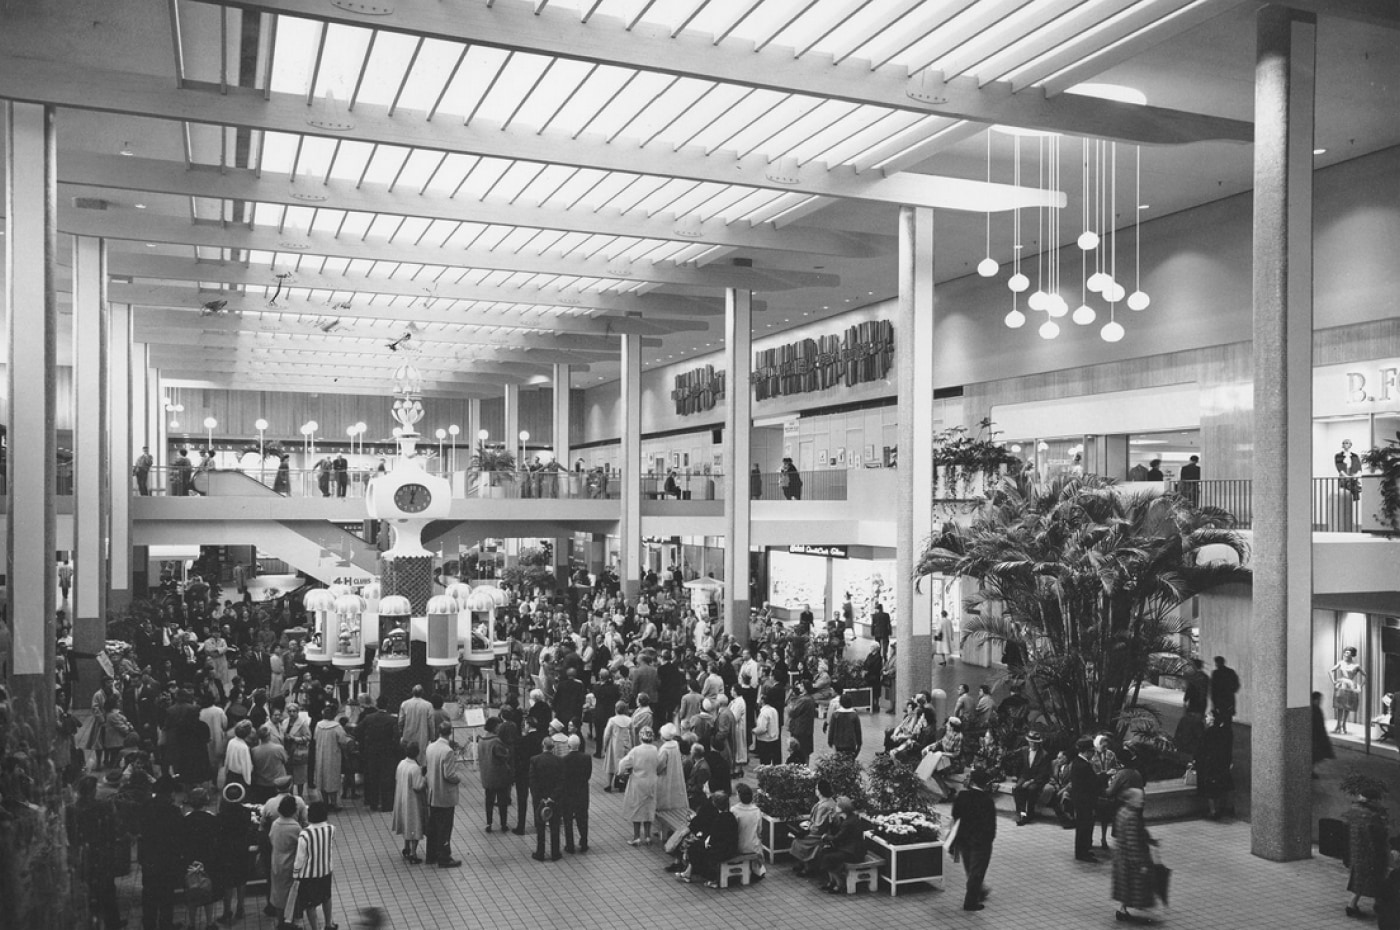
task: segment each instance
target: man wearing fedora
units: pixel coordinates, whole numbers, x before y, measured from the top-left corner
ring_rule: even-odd
[[[1052,761],[1049,753],[1044,748],[1040,731],[1032,730],[1026,734],[1027,745],[1018,750],[1016,754],[1018,777],[1012,791],[1017,813],[1017,825],[1023,825],[1034,819],[1037,804],[1040,796],[1053,774]]]

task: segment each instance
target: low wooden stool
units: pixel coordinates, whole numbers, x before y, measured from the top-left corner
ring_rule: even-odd
[[[878,868],[883,864],[883,860],[877,857],[867,857],[862,863],[851,863],[847,865],[845,875],[845,890],[847,894],[855,894],[862,882],[866,883],[869,891],[874,892],[878,886]]]
[[[718,871],[717,885],[722,889],[727,888],[729,883],[733,879],[738,879],[741,885],[749,885],[751,880],[754,856],[750,855],[744,855],[727,861],[721,864]]]

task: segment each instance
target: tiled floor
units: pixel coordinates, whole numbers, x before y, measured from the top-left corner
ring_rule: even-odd
[[[621,796],[602,792],[602,775],[595,777],[590,852],[543,864],[530,859],[535,837],[483,832],[482,792],[473,775],[464,782],[452,847],[466,865],[455,871],[408,865],[399,855],[400,843],[389,831],[390,815],[369,813],[353,802],[332,820],[338,827],[334,917],[343,929],[358,926],[360,910],[373,905],[385,909],[393,928],[503,928],[720,927],[763,927],[767,930],[813,930],[830,927],[926,928],[931,926],[1069,930],[1115,926],[1109,885],[1111,865],[1083,865],[1072,860],[1072,834],[1046,822],[1019,828],[1003,817],[988,880],[994,891],[984,912],[961,911],[962,868],[950,862],[946,890],[916,888],[891,899],[886,891],[849,898],[824,894],[785,867],[771,868],[767,879],[749,887],[718,891],[680,883],[661,869],[668,861],[658,846],[630,848],[631,826],[621,820]],[[1247,823],[1186,822],[1153,827],[1167,863],[1174,869],[1171,907],[1158,913],[1166,926],[1181,928],[1319,928],[1357,925],[1344,915],[1346,870],[1328,858],[1279,865],[1250,856]],[[140,919],[135,876],[122,882],[123,907],[134,928]],[[247,918],[236,926],[271,930],[273,922],[261,915],[263,897],[249,897]],[[866,719],[866,755],[879,744],[879,732],[893,721],[886,715]]]

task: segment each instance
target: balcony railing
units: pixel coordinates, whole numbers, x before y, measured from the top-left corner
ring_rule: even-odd
[[[1311,487],[1312,528],[1314,532],[1360,532],[1362,523],[1361,518],[1360,484],[1353,479],[1331,478],[1312,478]],[[1239,529],[1251,529],[1253,516],[1252,479],[1215,479],[1195,482],[1167,482],[1167,489],[1178,492],[1202,506],[1216,507],[1232,514]]]

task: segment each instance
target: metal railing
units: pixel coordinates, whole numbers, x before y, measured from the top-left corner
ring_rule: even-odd
[[[750,473],[749,478],[750,496],[755,500],[802,500],[843,501],[847,499],[848,471],[843,468],[802,471],[794,473],[801,482],[784,481],[782,472],[761,473],[757,475]]]
[[[376,472],[362,469],[336,473],[313,469],[201,469],[196,467],[187,469],[175,466],[153,466],[144,478],[145,496],[244,496],[244,492],[228,488],[220,490],[213,475],[239,474],[275,493],[290,497],[338,497],[363,498],[367,484]],[[141,495],[143,482],[141,474],[132,474],[132,494]]]
[[[1360,484],[1358,479],[1326,478],[1313,478],[1311,484],[1311,499],[1312,531],[1317,532],[1359,532],[1361,528]],[[1253,508],[1251,479],[1212,479],[1195,482],[1166,482],[1167,490],[1180,493],[1200,506],[1214,507],[1227,511],[1234,517],[1236,528],[1247,529],[1252,527]]]

